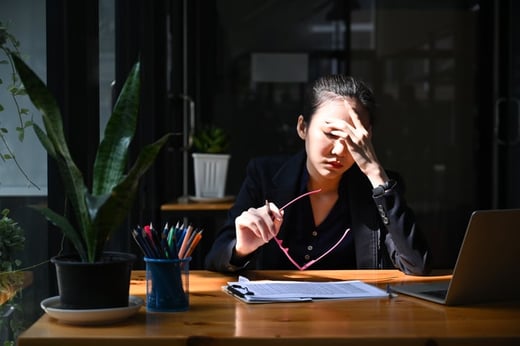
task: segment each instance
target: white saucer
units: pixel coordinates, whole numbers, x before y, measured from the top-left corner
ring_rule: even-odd
[[[59,295],[41,300],[40,306],[43,310],[52,317],[64,323],[70,324],[83,325],[108,324],[123,320],[137,313],[144,302],[142,298],[134,296],[129,296],[129,303],[128,307],[97,309],[63,309],[59,307],[61,303]]]
[[[200,203],[219,203],[230,202],[234,200],[236,196],[229,195],[228,196],[220,197],[205,197],[189,196],[189,200]]]

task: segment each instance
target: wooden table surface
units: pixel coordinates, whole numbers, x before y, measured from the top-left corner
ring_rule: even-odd
[[[228,281],[235,281],[237,276],[228,276],[206,271],[191,271],[190,276],[190,309],[184,312],[166,313],[150,313],[143,306],[138,314],[124,321],[104,326],[75,326],[63,324],[45,314],[18,338],[19,346],[44,345],[126,345],[238,345],[243,346],[266,345],[311,345],[315,346],[350,345],[520,345],[520,302],[485,304],[462,307],[448,307],[404,296],[394,298],[322,301],[301,303],[245,304],[221,291],[221,287]],[[357,279],[383,287],[389,283],[394,284],[407,281],[423,281],[449,279],[449,275],[424,277],[408,276],[396,270],[354,270],[350,271],[262,271],[246,273],[250,279],[303,280],[323,281]],[[144,271],[134,271],[131,287],[131,295],[145,296]]]

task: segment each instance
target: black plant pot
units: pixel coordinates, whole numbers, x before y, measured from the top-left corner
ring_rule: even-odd
[[[61,308],[70,309],[93,309],[106,308],[127,307],[129,302],[129,289],[132,266],[136,259],[136,255],[129,253],[109,252],[105,252],[101,260],[94,263],[89,263],[81,262],[78,256],[74,255],[62,255],[51,258],[51,262],[55,264],[59,294],[61,303]]]

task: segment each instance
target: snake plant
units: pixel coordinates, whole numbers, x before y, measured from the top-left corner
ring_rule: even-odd
[[[69,239],[83,262],[95,262],[100,260],[107,240],[122,224],[134,202],[140,178],[154,162],[159,152],[167,141],[170,134],[165,135],[155,142],[142,148],[134,164],[127,171],[128,150],[136,129],[139,104],[140,86],[140,66],[139,61],[134,65],[123,87],[106,127],[104,135],[96,154],[93,172],[92,190],[88,191],[82,174],[71,156],[64,133],[61,113],[56,100],[46,86],[27,64],[17,54],[11,53],[14,64],[22,82],[31,101],[41,114],[44,130],[34,123],[34,130],[38,139],[52,159],[56,162],[68,201],[73,209],[74,222],[48,208],[38,208],[44,216],[61,230],[65,237]]]

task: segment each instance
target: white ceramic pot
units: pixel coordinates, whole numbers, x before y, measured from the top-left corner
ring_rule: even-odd
[[[194,160],[195,195],[198,197],[223,198],[225,193],[228,166],[230,155],[228,154],[216,154],[195,153],[191,154]]]

